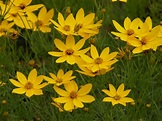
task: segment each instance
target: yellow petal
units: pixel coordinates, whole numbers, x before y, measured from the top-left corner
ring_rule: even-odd
[[[33,91],[34,95],[43,95],[43,93],[41,89],[34,89]]]
[[[58,86],[54,86],[54,89],[59,95],[64,96],[69,96],[69,93],[64,90],[61,90],[63,89],[56,87]]]
[[[73,55],[69,55],[71,56],[67,56],[67,63],[71,64],[72,65],[76,63],[75,59]]]
[[[100,57],[104,59],[109,53],[109,49],[110,51],[109,47],[105,47],[107,48],[104,48],[104,51],[103,49],[100,55]]]
[[[77,93],[78,96],[83,96],[89,93],[92,88],[92,84],[87,84],[83,86],[82,86]]]
[[[90,52],[93,59],[95,59],[99,57],[98,51],[97,50],[95,46],[91,44],[91,47]]]
[[[84,12],[83,8],[80,8],[77,13],[76,16],[76,22],[82,22],[82,21],[84,18]]]
[[[18,87],[23,87],[24,85],[17,81],[12,79],[9,79],[12,84]],[[0,83],[0,85],[1,85],[1,84]]]
[[[74,99],[73,100],[73,104],[77,107],[81,108],[84,107],[83,103],[79,100],[76,98]]]
[[[115,87],[111,84],[109,84],[109,89],[112,94],[112,95],[116,95],[116,91]]]
[[[135,55],[135,53],[139,53],[143,52],[141,45],[140,47],[138,47],[132,50],[134,51],[132,51]]]
[[[95,16],[95,14],[93,13],[91,13],[85,16],[83,21],[83,25],[85,25],[85,26],[93,22],[93,20]]]
[[[41,8],[38,14],[38,18],[39,20],[43,20],[47,12],[47,10],[45,6]]]
[[[152,29],[152,21],[150,17],[151,16],[148,16],[145,21],[148,25],[150,30]]]
[[[64,74],[64,71],[61,69],[60,68],[57,74],[57,76],[60,80]]]
[[[22,83],[24,86],[27,82],[27,80],[23,73],[19,72],[17,72],[17,77],[20,83]]]
[[[30,98],[30,97],[34,95],[34,90],[32,89],[28,90],[27,90],[25,95]]]
[[[56,63],[61,63],[66,61],[67,60],[67,56],[63,56],[59,58],[56,60]]]
[[[48,54],[54,56],[59,57],[63,55],[63,52],[58,52],[50,51],[52,52],[48,52]]]
[[[22,87],[23,88],[17,88],[13,89],[12,93],[23,94],[26,92],[26,89]]]
[[[65,44],[60,40],[56,38],[55,40],[54,38],[54,43],[57,48],[62,51],[66,50],[67,49]]]
[[[93,63],[95,61],[93,59],[88,56],[83,54],[82,56],[81,54],[81,58],[88,63]]]
[[[106,94],[111,97],[112,97],[116,96],[109,91],[110,90],[103,89],[102,91]]]
[[[70,101],[69,99],[69,101],[65,103],[64,108],[67,112],[68,111],[74,109],[74,106],[72,98]]]
[[[130,27],[131,21],[129,17],[126,17],[124,21],[124,27],[127,31]]]
[[[71,81],[68,83],[64,84],[65,89],[70,93],[73,91],[77,91],[76,92],[78,91],[78,87],[75,81]]]
[[[60,103],[64,103],[69,101],[71,99],[68,97],[57,97],[59,98],[55,98],[54,101]]]
[[[126,90],[121,93],[120,97],[124,97],[128,95],[129,94],[131,90],[129,89],[130,90]]]
[[[113,23],[115,27],[119,32],[124,33],[127,31],[114,20],[112,20]]]
[[[33,88],[38,89],[40,89],[48,85],[48,83],[43,83],[39,85],[34,85]]]
[[[118,87],[117,91],[117,95],[121,95],[119,94],[123,93],[124,89],[124,84],[123,83]]]
[[[31,70],[28,76],[28,81],[33,82],[36,80],[37,75],[37,71],[38,70],[34,69],[32,70]]]
[[[90,103],[94,101],[95,99],[93,96],[89,95],[83,95],[85,96],[80,96],[76,98],[82,102],[86,103]]]
[[[101,101],[106,102],[112,102],[114,99],[111,97],[106,97]]]
[[[66,45],[68,49],[72,49],[75,44],[75,40],[73,36],[72,35],[68,35],[70,36],[67,36],[66,41]]]

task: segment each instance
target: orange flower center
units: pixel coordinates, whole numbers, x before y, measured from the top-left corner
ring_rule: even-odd
[[[68,25],[66,25],[62,28],[66,31],[70,31],[70,26]]]
[[[43,24],[43,22],[39,20],[36,22],[37,26],[42,26]]]
[[[76,24],[74,28],[74,32],[78,32],[80,28],[81,29],[83,25],[84,24]]]
[[[128,30],[127,31],[127,35],[130,36],[134,34],[134,30],[130,29]]]
[[[74,52],[74,50],[72,49],[68,49],[64,52],[68,55],[72,55]]]
[[[121,97],[119,95],[115,95],[113,98],[116,100],[120,100]]]
[[[74,99],[75,98],[77,97],[77,92],[76,91],[72,91],[70,94],[70,98]]]
[[[95,59],[95,64],[101,64],[103,61],[103,59],[99,57]]]
[[[25,84],[25,89],[27,89],[28,90],[33,88],[33,84],[30,82],[29,82]]]
[[[61,83],[62,81],[62,79],[57,79],[56,81],[57,83]]]
[[[22,3],[17,7],[20,7],[22,10],[25,9],[26,5]]]
[[[141,40],[141,44],[144,45],[147,43],[147,39],[146,38],[142,38]]]

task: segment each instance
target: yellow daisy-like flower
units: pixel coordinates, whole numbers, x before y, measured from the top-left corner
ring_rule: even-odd
[[[130,92],[132,90],[128,89],[130,90],[125,90],[124,92],[124,84],[122,83],[118,88],[116,91],[115,87],[111,84],[109,84],[109,90],[105,89],[102,90],[103,92],[109,96],[110,97],[106,97],[101,101],[106,102],[111,102],[113,106],[117,104],[121,104],[125,106],[126,106],[126,103],[129,102],[134,102],[134,100],[132,98],[126,97]]]
[[[72,81],[66,84],[64,84],[64,86],[66,90],[66,91],[56,86],[54,86],[54,90],[62,97],[54,98],[53,99],[54,101],[60,103],[65,103],[64,105],[64,109],[67,111],[72,110],[76,108],[83,108],[84,106],[83,102],[84,103],[90,103],[94,101],[96,99],[93,96],[89,95],[87,95],[90,91],[92,87],[92,83],[91,85],[90,83],[83,86],[78,90],[78,87],[75,81]]]
[[[55,25],[54,28],[63,34],[68,35],[75,35],[74,32],[75,20],[72,13],[68,15],[66,19],[64,19],[63,15],[60,13],[58,13],[58,23],[53,20],[50,21]]]
[[[127,17],[126,19],[125,17],[124,23],[124,27],[123,27],[118,23],[114,20],[113,19],[113,23],[115,27],[119,32],[110,32],[113,34],[118,37],[120,37],[121,40],[126,41],[130,38],[137,36],[138,32],[138,28],[143,22],[138,18],[134,19],[131,23],[131,20]]]
[[[13,22],[9,23],[8,22],[7,20],[4,20],[0,22],[0,36],[6,35],[7,32],[11,32],[15,29],[11,28],[14,24]]]
[[[59,57],[61,57],[57,59],[56,62],[57,63],[61,63],[67,61],[67,63],[71,64],[71,65],[76,63],[76,62],[80,55],[85,53],[90,49],[88,48],[81,50],[80,50],[83,46],[85,42],[86,38],[84,38],[80,40],[75,44],[75,40],[73,36],[72,35],[68,35],[70,36],[67,36],[66,40],[66,44],[65,44],[60,40],[56,38],[55,40],[54,38],[54,43],[57,48],[61,51],[63,52],[58,52],[54,51],[48,52],[49,54],[53,56]]]
[[[42,83],[41,85],[42,80],[43,82],[43,77],[42,75],[38,76],[37,77],[37,73],[36,69],[32,69],[34,70],[31,70],[28,76],[28,80],[23,73],[19,72],[17,72],[17,77],[18,81],[14,80],[15,79],[10,79],[10,82],[17,87],[19,88],[13,89],[12,93],[22,94],[26,93],[24,94],[28,97],[31,97],[33,95],[42,95],[43,93],[41,89],[42,88],[46,86],[47,85],[49,84],[47,83]]]
[[[54,14],[54,10],[52,9],[47,12],[47,11],[46,7],[42,7],[39,12],[38,14],[38,18],[34,13],[28,15],[28,19],[31,20],[32,24],[33,22],[33,30],[36,31],[40,30],[41,31],[45,33],[46,32],[50,32],[51,30],[52,29],[48,26],[51,24],[50,20],[53,16]]]
[[[52,84],[56,84],[54,85],[59,86],[63,84],[68,83],[77,76],[72,76],[73,72],[72,70],[69,71],[64,74],[64,71],[61,69],[60,69],[57,74],[57,76],[54,74],[53,73],[49,73],[52,78],[50,78],[46,76],[44,76],[44,79],[48,81],[48,83]]]
[[[82,54],[81,57],[87,64],[83,65],[86,66],[84,67],[91,68],[91,71],[94,72],[104,69],[106,70],[110,68],[111,65],[117,62],[117,58],[116,60],[115,58],[118,52],[113,52],[109,54],[109,47],[107,47],[103,50],[102,51],[99,57],[99,54],[95,46],[93,45],[91,45],[90,51],[91,57],[87,56],[89,55]]]

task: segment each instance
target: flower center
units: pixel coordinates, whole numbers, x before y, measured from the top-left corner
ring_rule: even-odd
[[[43,24],[43,22],[39,20],[36,22],[37,26],[42,26]]]
[[[103,59],[99,57],[95,59],[95,64],[101,64],[103,61]]]
[[[57,79],[56,81],[57,83],[61,83],[62,81],[62,79]]]
[[[80,28],[81,29],[83,25],[84,24],[76,24],[74,28],[74,32],[78,32]]]
[[[147,39],[146,38],[142,38],[141,40],[141,44],[144,45],[147,43]]]
[[[68,49],[64,52],[68,55],[72,55],[74,52],[74,50],[72,49]]]
[[[22,3],[17,7],[20,7],[22,10],[25,9],[26,5]]]
[[[77,92],[76,91],[72,91],[70,94],[70,98],[74,99],[75,98],[77,97]]]
[[[134,34],[134,30],[130,29],[128,30],[127,31],[127,35],[130,36],[133,34]]]
[[[66,31],[70,31],[70,26],[68,25],[66,25],[62,28]]]
[[[33,84],[29,82],[25,84],[25,88],[28,90],[33,88]]]
[[[120,100],[121,97],[119,95],[115,95],[114,98],[116,100]]]

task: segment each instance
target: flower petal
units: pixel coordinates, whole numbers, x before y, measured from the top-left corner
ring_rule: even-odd
[[[92,88],[92,84],[87,84],[83,86],[82,86],[78,92],[77,93],[78,96],[83,96],[89,93]]]
[[[18,87],[23,87],[24,85],[17,81],[13,79],[9,79],[12,84]]]
[[[109,84],[109,89],[112,94],[112,95],[116,95],[116,91],[115,87],[111,84]]]
[[[23,94],[27,91],[26,90],[25,88],[16,88],[14,89],[13,89],[12,93]]]
[[[86,103],[90,103],[94,101],[95,99],[93,96],[89,95],[83,95],[85,96],[80,96],[76,98],[82,102]]]
[[[78,87],[75,81],[71,81],[68,83],[64,84],[65,89],[70,93],[73,91],[78,91]]]
[[[19,72],[17,72],[17,77],[21,84],[22,83],[24,86],[27,82],[27,80],[23,73]]]
[[[32,70],[31,70],[28,76],[28,81],[33,82],[36,80],[37,75],[37,71],[38,70],[34,69]]]
[[[54,101],[60,103],[65,103],[69,101],[71,99],[68,97],[57,97],[59,98],[54,98]]]
[[[68,111],[74,109],[73,99],[72,101],[72,99],[70,100],[69,101],[65,103],[64,108],[64,109]]]
[[[95,46],[91,44],[91,47],[90,52],[93,59],[95,59],[99,57],[98,51],[97,50]]]
[[[54,86],[54,90],[61,96],[69,96],[69,93],[64,90],[61,90],[63,89],[56,87],[58,86]]]
[[[81,108],[84,107],[83,103],[79,100],[76,98],[74,99],[73,100],[73,104],[77,107]]]

